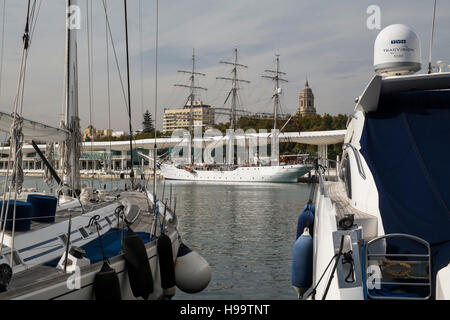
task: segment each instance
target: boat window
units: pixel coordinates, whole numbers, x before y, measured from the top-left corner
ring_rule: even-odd
[[[107,217],[105,217],[105,220],[109,223],[107,224],[112,225],[112,221]]]
[[[79,228],[79,230],[81,234],[84,238],[87,238],[88,236],[88,234],[84,228]]]

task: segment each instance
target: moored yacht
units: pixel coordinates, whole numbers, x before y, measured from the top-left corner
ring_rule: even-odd
[[[292,284],[303,299],[450,299],[450,189],[448,185],[450,177],[443,164],[450,155],[448,140],[450,136],[450,73],[413,74],[421,68],[420,42],[415,33],[406,25],[391,25],[382,30],[376,39],[374,50],[375,75],[357,101],[355,111],[347,128],[338,181],[326,181],[318,165],[319,179],[313,205],[306,206],[299,219],[298,237],[293,252]],[[314,213],[314,220],[309,220]]]

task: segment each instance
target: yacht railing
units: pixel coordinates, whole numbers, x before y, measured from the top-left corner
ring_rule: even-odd
[[[367,270],[362,270],[365,272],[364,291],[366,298],[375,299],[388,299],[425,300],[431,298],[432,294],[431,248],[428,242],[418,237],[407,234],[388,234],[376,238],[369,241],[363,246],[364,264]],[[421,245],[426,252],[424,253],[405,253],[371,252],[372,247],[377,249],[386,247],[386,242],[396,238],[404,241],[408,240],[417,245]],[[368,284],[370,284],[371,280],[375,280],[375,284],[381,289],[386,288],[402,289],[424,287],[428,288],[426,295],[401,295],[399,292],[393,295],[387,294],[379,295],[368,289]],[[397,264],[402,268],[406,269],[404,277],[397,269],[387,280],[381,270],[384,263]],[[413,272],[412,267],[418,265],[418,275],[409,275]],[[375,271],[369,272],[370,267],[380,270],[377,276]]]
[[[324,164],[329,164],[327,165],[320,165],[323,171],[320,174],[324,180],[326,177],[326,181],[332,181],[331,177],[332,179],[333,177],[333,181],[338,181],[339,171],[339,163],[337,160],[318,158],[318,160]],[[333,166],[329,165],[330,163],[335,165]],[[316,171],[319,175],[318,171],[320,170],[316,170]],[[334,172],[331,170],[334,169]]]
[[[344,146],[344,150],[348,147],[352,150],[355,156],[356,161],[359,173],[364,180],[366,179],[366,176],[363,168],[362,163],[359,152],[358,151],[352,144],[348,143],[344,143],[343,148]]]

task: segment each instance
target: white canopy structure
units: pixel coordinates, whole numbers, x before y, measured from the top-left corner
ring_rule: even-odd
[[[346,130],[333,130],[334,131],[295,132],[279,133],[279,139],[280,143],[287,142],[315,145],[330,145],[340,143],[344,141]],[[102,141],[100,142],[83,142],[83,149],[91,151],[102,151],[110,148],[117,151],[129,150],[129,141]],[[38,134],[29,137],[38,140],[47,140],[44,138],[39,138],[53,133],[52,141],[60,141],[66,133],[64,130],[53,128],[36,123],[32,123],[38,128],[42,128],[39,137]],[[172,137],[168,138],[157,138],[156,143],[158,148],[170,148],[179,144],[184,139],[181,137]],[[253,133],[255,134],[235,135],[235,139],[250,138],[262,139],[267,138],[267,143],[271,144],[271,133]],[[135,140],[133,143],[134,148],[153,149],[155,139],[144,139],[140,140]],[[199,142],[199,140],[205,145],[215,141],[222,140],[226,141],[229,137],[221,136],[215,136],[213,137],[204,137],[200,139],[194,139],[194,142]],[[34,150],[31,145],[24,144],[23,148],[24,152],[30,151],[31,153]],[[0,148],[0,153],[7,153],[9,147]],[[41,150],[45,150],[45,145],[40,145]],[[1,118],[0,125],[3,122]],[[28,129],[30,125],[26,125]],[[25,132],[25,124],[24,129]]]

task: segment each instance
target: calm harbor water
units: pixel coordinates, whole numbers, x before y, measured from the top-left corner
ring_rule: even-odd
[[[179,228],[183,240],[190,248],[199,252],[210,264],[213,272],[209,287],[203,292],[193,295],[184,293],[178,290],[175,299],[296,299],[296,295],[290,284],[291,256],[296,234],[297,218],[309,195],[310,186],[306,184],[225,184],[174,182],[166,181],[165,197],[169,196],[170,184],[177,199],[177,213],[179,220]],[[41,178],[26,177],[24,187],[33,187],[42,190],[48,188]],[[105,184],[110,188],[111,180],[94,180],[94,187],[98,188]],[[123,185],[130,182],[124,180],[113,180],[112,185]],[[162,194],[162,182],[159,181],[157,186],[159,198]],[[82,180],[85,185],[91,185],[91,180]]]

